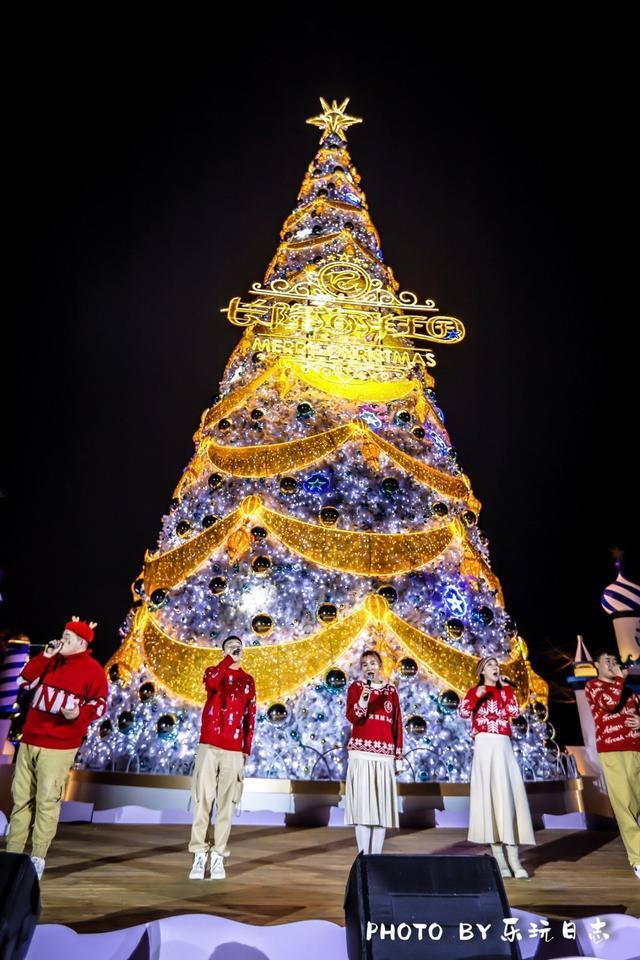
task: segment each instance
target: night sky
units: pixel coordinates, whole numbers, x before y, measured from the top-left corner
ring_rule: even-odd
[[[15,428],[2,487],[5,534],[0,624],[25,631],[37,643],[53,638],[71,613],[98,620],[96,651],[104,659],[114,650],[145,548],[155,546],[160,520],[192,448],[192,438],[239,334],[218,310],[262,277],[318,141],[318,131],[303,121],[319,111],[318,98],[351,98],[348,110],[366,122],[348,130],[348,142],[387,261],[401,285],[464,321],[468,336],[459,346],[437,349],[436,389],[459,460],[483,505],[481,525],[489,537],[492,563],[538,672],[562,684],[562,654],[573,655],[577,632],[592,646],[614,639],[611,625],[599,608],[599,594],[613,576],[610,547],[625,547],[627,574],[639,576],[637,477],[628,464],[634,452],[634,345],[625,324],[634,311],[622,288],[637,270],[619,240],[632,173],[626,138],[625,66],[613,53],[567,52],[561,44],[534,52],[385,62],[377,72],[340,53],[316,58],[298,72],[274,51],[239,64],[232,54],[173,58],[158,48],[51,48],[42,40],[34,50],[7,119],[15,168],[4,187],[17,212],[10,236],[19,296],[10,400]],[[573,708],[556,706],[553,713],[565,740],[574,743]]]

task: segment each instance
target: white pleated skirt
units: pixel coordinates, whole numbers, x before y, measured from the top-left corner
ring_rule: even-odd
[[[479,733],[475,735],[470,787],[470,809],[468,841],[479,843],[536,844],[524,782],[514,754],[510,737],[502,734]]]
[[[399,823],[394,758],[350,749],[345,792],[345,808],[344,823],[372,826],[398,827]]]

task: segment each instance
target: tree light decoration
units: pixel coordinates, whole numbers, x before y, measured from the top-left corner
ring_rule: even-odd
[[[554,779],[572,773],[550,734],[546,711],[547,686],[532,670],[525,645],[506,615],[500,584],[490,566],[486,537],[479,525],[481,506],[455,456],[434,391],[434,348],[460,342],[464,325],[400,288],[382,253],[381,242],[346,145],[346,130],[361,120],[346,113],[347,102],[322,101],[322,113],[308,120],[322,131],[320,145],[304,177],[296,206],[283,224],[279,245],[261,283],[254,284],[247,298],[234,297],[223,311],[244,332],[224,371],[219,395],[203,414],[194,439],[194,453],[172,494],[155,549],[147,552],[133,587],[134,604],[121,629],[122,644],[107,666],[110,683],[108,718],[91,728],[78,757],[84,767],[133,772],[190,773],[198,739],[204,667],[219,661],[223,639],[233,634],[244,641],[243,665],[255,678],[259,703],[253,752],[246,765],[246,776],[303,779],[342,779],[346,769],[345,696],[364,649],[378,650],[387,675],[397,683],[407,732],[403,781],[468,780],[472,748],[468,727],[455,710],[458,698],[474,683],[477,658],[492,653],[503,665],[527,714],[516,726],[515,752],[526,779]]]

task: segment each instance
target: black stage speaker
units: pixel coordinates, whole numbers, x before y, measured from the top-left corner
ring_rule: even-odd
[[[41,911],[39,884],[35,870],[28,855],[2,852],[0,858],[0,960],[23,960],[27,953]]]
[[[344,905],[347,946],[349,960],[439,960],[444,957],[448,960],[522,960],[518,943],[500,939],[506,933],[503,918],[510,916],[509,906],[496,860],[491,856],[369,855],[359,854],[351,869],[346,888]],[[491,925],[484,940],[476,924]],[[475,934],[471,940],[463,938],[472,930]]]

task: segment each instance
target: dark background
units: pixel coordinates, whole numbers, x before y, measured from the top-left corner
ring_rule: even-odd
[[[173,488],[192,451],[192,437],[238,335],[218,310],[262,276],[318,141],[318,131],[303,121],[319,111],[318,98],[351,97],[348,110],[366,121],[348,131],[348,142],[389,262],[401,285],[463,320],[469,332],[461,346],[437,350],[436,388],[459,459],[483,505],[481,525],[490,537],[492,562],[539,673],[561,686],[579,632],[591,647],[614,639],[612,625],[599,608],[600,591],[612,578],[611,546],[626,548],[626,573],[638,576],[638,473],[632,469],[636,396],[633,303],[623,288],[637,269],[621,242],[633,173],[626,130],[631,116],[623,55],[606,42],[598,51],[559,39],[533,48],[390,60],[373,70],[369,56],[315,50],[304,69],[262,42],[251,57],[220,43],[207,54],[114,40],[103,49],[43,37],[31,46],[8,118],[15,169],[4,185],[16,214],[10,237],[19,297],[11,326],[17,338],[9,396],[15,426],[3,486],[3,576],[0,621],[41,642],[56,636],[71,613],[99,621],[95,647],[103,659],[113,651],[145,548],[153,545]],[[553,713],[562,740],[576,742],[575,707],[557,702]]]

